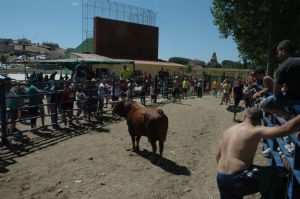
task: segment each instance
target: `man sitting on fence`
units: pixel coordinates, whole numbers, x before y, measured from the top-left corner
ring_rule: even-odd
[[[262,138],[274,138],[288,135],[300,128],[300,115],[280,126],[272,127],[257,127],[261,122],[262,114],[261,110],[255,107],[251,107],[247,111],[243,122],[235,125],[227,129],[224,133],[219,145],[218,151],[216,155],[217,167],[217,182],[221,197],[221,199],[236,199],[243,198],[243,196],[255,193],[261,191],[261,186],[265,186],[266,183],[261,176],[273,171],[273,168],[269,167],[260,167],[253,165],[253,160],[259,143]],[[274,188],[266,193],[286,193],[283,191],[278,188]],[[254,173],[258,173],[258,177],[255,177]],[[280,185],[275,183],[275,187]],[[279,178],[275,173],[274,175]]]
[[[261,103],[261,107],[267,111],[271,113],[277,114],[287,118],[291,116],[292,114],[290,110],[290,105],[300,103],[300,94],[299,90],[300,80],[300,58],[296,58],[292,57],[295,51],[295,47],[293,43],[288,40],[284,40],[278,44],[277,49],[278,57],[280,60],[284,60],[277,70],[277,72],[273,91],[274,95],[267,98]]]

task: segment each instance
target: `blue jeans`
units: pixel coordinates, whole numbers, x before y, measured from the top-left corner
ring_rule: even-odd
[[[232,174],[230,174],[222,173],[218,172],[216,177],[221,199],[241,199],[244,197],[243,196],[259,192],[260,188],[259,178],[256,173],[256,170],[253,169],[253,167],[251,167],[247,169],[247,170]]]
[[[214,90],[213,88],[213,95],[216,96],[217,96],[218,90],[216,87]]]

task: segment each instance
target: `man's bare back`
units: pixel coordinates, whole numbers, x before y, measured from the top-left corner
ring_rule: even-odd
[[[252,164],[257,148],[260,138],[256,135],[254,130],[256,127],[246,121],[231,127],[224,132],[223,137],[220,144],[220,156],[217,167],[218,172],[230,174],[240,171],[244,170]]]
[[[260,123],[261,115],[259,109],[253,107],[248,109],[247,113],[243,122],[239,124],[233,126],[229,128],[225,131],[221,140],[220,145],[218,151],[216,155],[217,165],[217,170],[221,173],[232,174],[246,169],[252,165],[253,161],[259,142],[261,138],[271,138],[282,137],[290,134],[300,128],[300,115],[293,119],[280,126],[274,127],[257,127]]]

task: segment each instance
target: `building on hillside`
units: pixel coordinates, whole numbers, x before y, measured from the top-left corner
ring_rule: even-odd
[[[59,48],[59,44],[52,42],[43,42],[42,45],[44,46],[49,50],[55,50]]]
[[[24,38],[20,38],[22,39],[18,39],[14,41],[14,43],[19,44],[23,44],[27,45],[32,44],[31,40]]]
[[[13,40],[11,39],[0,38],[0,44],[6,44],[6,45],[14,43],[13,42]]]
[[[0,37],[0,49],[1,49],[3,53],[10,53],[14,52],[14,48],[13,41],[12,39],[1,39]]]

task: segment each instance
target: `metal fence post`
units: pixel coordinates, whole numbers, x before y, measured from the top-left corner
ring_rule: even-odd
[[[154,84],[154,103],[157,103],[157,83],[158,79],[156,74]]]
[[[54,106],[52,105],[50,106],[53,106],[54,110],[53,121],[51,122],[54,122],[54,129],[58,128],[58,104],[59,102],[57,101],[58,97],[57,88],[57,82],[55,82],[54,87],[54,96],[51,97],[54,97],[54,100],[50,102],[55,104],[54,105]],[[53,114],[52,111],[51,114]]]
[[[0,81],[0,105],[1,117],[1,121],[2,145],[6,145],[8,144],[7,135],[7,129],[6,112],[6,100],[5,85],[5,81],[6,80],[2,79]]]
[[[113,80],[112,91],[112,101],[115,101],[115,79]]]

